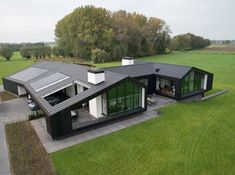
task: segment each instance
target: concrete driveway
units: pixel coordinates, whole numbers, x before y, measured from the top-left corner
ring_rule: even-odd
[[[6,123],[11,122],[27,119],[28,115],[30,112],[29,107],[28,109],[26,98],[18,98],[4,102],[0,102],[0,152],[1,150],[0,157],[0,175],[10,175],[10,169],[9,162],[8,151],[6,143],[5,134],[5,129],[4,127]]]
[[[27,118],[30,113],[29,107],[28,106],[27,101],[25,97],[20,97],[22,98],[18,98],[3,102],[0,103],[0,121],[3,120],[1,121],[9,122],[17,120],[22,120],[27,119]]]

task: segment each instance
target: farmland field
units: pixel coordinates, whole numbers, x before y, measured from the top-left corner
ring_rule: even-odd
[[[59,175],[77,175],[75,174],[90,175],[98,174],[107,175],[127,175],[131,174],[138,175],[160,175],[180,175],[184,174],[189,175],[220,175],[222,174],[231,175],[235,174],[235,152],[234,148],[235,142],[235,115],[234,111],[235,97],[235,53],[231,52],[214,52],[195,51],[191,52],[175,53],[166,55],[142,58],[144,60],[195,66],[214,73],[214,89],[227,89],[228,93],[222,95],[204,102],[184,103],[178,103],[162,109],[160,117],[148,121],[96,139],[53,153],[50,156]],[[98,67],[103,67],[120,65],[120,62],[99,64]]]
[[[2,77],[3,77],[7,75],[11,74],[18,71],[30,66],[31,65],[35,62],[31,60],[26,60],[23,58],[21,56],[19,52],[15,52],[13,56],[10,60],[11,61],[6,61],[4,58],[0,57],[0,86],[2,83]]]

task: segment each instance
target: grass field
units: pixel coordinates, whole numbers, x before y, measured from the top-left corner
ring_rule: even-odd
[[[11,61],[6,61],[4,58],[0,57],[0,86],[2,83],[2,77],[4,77],[5,76],[13,73],[23,69],[33,64],[35,62],[31,60],[26,60],[22,58],[19,52],[15,52],[13,56],[10,60]]]
[[[178,103],[162,109],[160,117],[102,137],[56,152],[50,155],[51,158],[59,175],[74,175],[78,174],[87,175],[120,175],[133,175],[180,175],[184,174],[189,175],[231,175],[235,174],[235,114],[234,110],[235,98],[235,53],[187,52],[182,53],[174,53],[167,55],[153,57],[143,58],[145,60],[196,66],[214,73],[214,89],[226,89],[230,92],[204,102],[186,103]],[[119,65],[121,63],[115,63],[99,64],[98,67]]]

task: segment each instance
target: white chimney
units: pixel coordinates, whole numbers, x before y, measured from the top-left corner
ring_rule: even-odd
[[[100,69],[89,69],[88,72],[88,82],[96,85],[97,84],[98,84],[105,81],[105,77],[104,70]]]
[[[122,66],[129,65],[135,64],[134,63],[134,58],[132,57],[123,57],[122,60]]]

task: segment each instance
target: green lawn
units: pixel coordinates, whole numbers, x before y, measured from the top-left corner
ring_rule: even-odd
[[[6,76],[13,73],[23,69],[33,64],[34,62],[31,60],[26,60],[23,58],[21,56],[19,52],[15,52],[13,56],[10,60],[11,61],[6,61],[4,58],[0,57],[0,86],[2,83],[2,77]]]
[[[186,103],[178,103],[167,107],[161,110],[161,116],[151,120],[111,134],[56,152],[50,155],[51,158],[59,175],[74,175],[78,174],[87,175],[133,175],[180,175],[184,174],[189,175],[235,175],[235,114],[234,110],[235,98],[235,53],[190,52],[174,53],[167,55],[153,57],[143,58],[145,60],[196,66],[214,73],[214,89],[226,89],[230,92],[204,102]],[[109,66],[113,66],[120,63],[99,64],[98,67]]]

